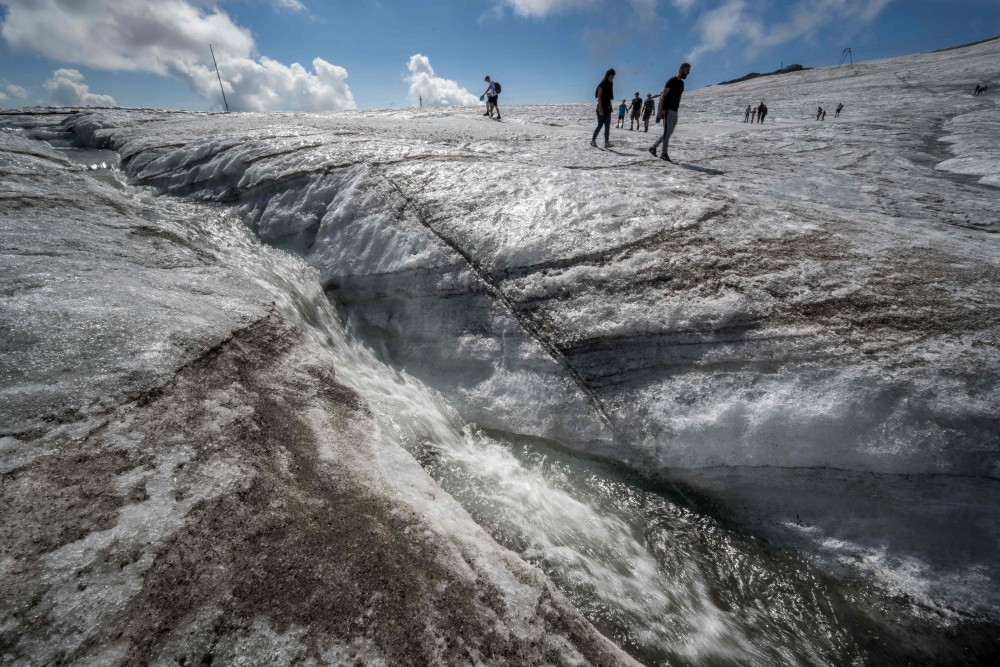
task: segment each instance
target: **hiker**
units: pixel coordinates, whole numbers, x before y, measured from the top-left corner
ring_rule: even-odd
[[[750,120],[751,124],[755,123],[756,121],[757,108],[753,108],[751,111],[751,118]]]
[[[977,84],[974,90],[973,96],[977,96],[980,94],[981,90],[981,86]]]
[[[630,107],[630,130],[637,129],[640,125],[639,119],[643,103],[639,92],[637,91],[632,99]]]
[[[660,96],[658,116],[663,118],[664,131],[662,137],[652,146],[648,150],[655,157],[657,153],[657,149],[662,142],[663,148],[660,158],[665,161],[672,162],[668,154],[669,140],[677,124],[680,100],[684,90],[684,81],[690,73],[691,67],[689,63],[683,63],[680,67],[676,76],[668,80]]]
[[[595,91],[597,120],[598,124],[593,134],[591,145],[597,147],[596,139],[602,128],[604,128],[605,148],[613,147],[609,140],[610,130],[610,122],[612,110],[612,101],[614,97],[613,88],[613,81],[615,74],[614,68],[609,68],[601,81],[598,85]]]
[[[827,113],[828,112],[824,109],[822,112],[821,119],[823,121],[825,121]]]
[[[821,107],[817,107],[816,118],[817,121],[819,121],[823,112],[823,110]]]
[[[764,124],[764,119],[767,114],[768,110],[766,105],[762,101],[758,110],[758,124]]]
[[[618,109],[618,122],[615,129],[619,128],[624,129],[624,121],[626,113],[628,109],[627,101],[624,98],[622,102]]]
[[[752,111],[751,105],[748,104],[748,105],[745,112],[744,124],[750,121],[750,119]]]
[[[490,77],[486,76],[484,80],[488,83],[488,88],[480,98],[482,100],[483,96],[485,96],[487,100],[487,112],[482,115],[492,117],[494,109],[496,112],[496,119],[501,120],[498,104],[499,85],[492,81]]]
[[[648,132],[649,121],[655,106],[655,102],[652,97],[651,93],[647,93],[647,97],[643,105],[643,115],[644,131]]]
[[[838,104],[835,110],[835,118],[838,118],[844,106],[842,103],[838,103]]]

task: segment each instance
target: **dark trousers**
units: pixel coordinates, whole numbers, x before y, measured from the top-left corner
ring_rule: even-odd
[[[609,111],[602,114],[603,113],[597,112],[597,119],[598,123],[593,135],[592,140],[596,141],[602,127],[604,128],[605,143],[609,141],[610,130],[611,112]]]

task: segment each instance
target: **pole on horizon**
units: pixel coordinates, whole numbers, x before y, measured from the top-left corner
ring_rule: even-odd
[[[853,61],[852,48],[848,47],[843,49],[839,64],[842,65],[848,60],[852,66],[853,65]]]
[[[225,108],[227,113],[230,111],[225,95],[220,73],[217,64],[214,54],[214,50],[210,43],[210,51],[212,55],[213,59],[213,63],[217,72],[217,76],[219,81]]]
[[[421,109],[422,107],[422,96],[423,95],[419,96],[419,105]]]

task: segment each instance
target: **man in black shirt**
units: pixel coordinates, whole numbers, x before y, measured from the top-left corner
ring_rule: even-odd
[[[684,81],[690,73],[691,65],[684,62],[679,68],[678,75],[668,80],[660,97],[658,117],[663,119],[664,134],[648,151],[656,157],[658,145],[663,144],[661,159],[671,162],[668,152],[668,143],[677,123],[680,100],[684,90]]]
[[[639,120],[642,107],[642,101],[639,92],[636,92],[631,102],[630,126],[630,130],[638,129],[640,122]]]

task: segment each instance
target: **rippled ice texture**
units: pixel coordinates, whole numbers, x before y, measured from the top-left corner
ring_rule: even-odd
[[[867,569],[918,592],[974,608],[1000,609],[996,551],[1000,429],[997,181],[1000,170],[996,96],[971,96],[975,84],[1000,74],[1000,41],[939,53],[784,75],[686,94],[671,152],[678,165],[665,165],[645,152],[655,135],[618,131],[611,151],[590,148],[590,105],[505,108],[502,124],[483,118],[475,109],[368,111],[305,115],[202,115],[120,111],[81,115],[68,123],[85,146],[115,148],[131,181],[173,193],[233,203],[263,241],[300,255],[318,270],[331,297],[344,307],[354,328],[388,359],[442,392],[465,418],[484,426],[551,438],[700,490],[720,511],[852,568]],[[743,108],[764,99],[770,110],[765,126],[743,124]],[[830,110],[827,121],[814,121],[816,105]]]

